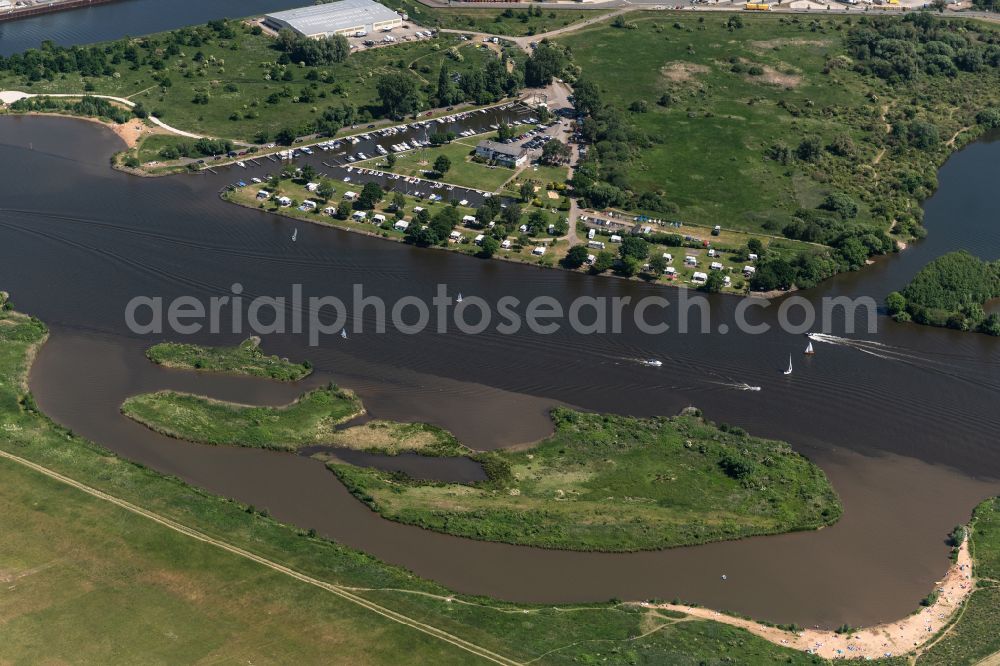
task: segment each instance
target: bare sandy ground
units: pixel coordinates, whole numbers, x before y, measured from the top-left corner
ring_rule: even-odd
[[[956,561],[949,568],[944,578],[936,584],[937,599],[928,607],[923,607],[913,614],[899,620],[841,634],[827,630],[809,629],[793,632],[762,624],[755,621],[731,616],[709,609],[676,604],[642,605],[685,613],[691,616],[718,622],[741,628],[773,643],[830,659],[875,658],[895,656],[910,652],[931,641],[949,621],[975,587],[972,575],[972,562],[967,538],[960,547]]]

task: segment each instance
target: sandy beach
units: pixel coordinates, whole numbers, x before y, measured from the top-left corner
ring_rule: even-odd
[[[830,659],[869,659],[897,656],[916,650],[935,639],[942,628],[946,626],[976,585],[972,575],[972,560],[969,549],[969,539],[965,538],[959,549],[956,560],[949,568],[944,578],[934,586],[937,596],[933,603],[902,619],[842,634],[829,630],[809,629],[793,632],[705,608],[674,604],[640,604],[645,607],[665,609],[742,628],[773,643]]]

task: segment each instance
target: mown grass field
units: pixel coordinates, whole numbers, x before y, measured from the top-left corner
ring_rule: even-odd
[[[224,661],[248,663],[318,663],[332,659],[358,663],[398,663],[400,653],[433,663],[469,664],[470,654],[279,573],[177,533],[6,460],[0,459],[0,531],[4,534],[0,557],[0,580],[4,585],[0,604],[0,662],[9,663],[191,664]]]
[[[157,364],[165,367],[261,377],[284,381],[297,381],[309,375],[313,371],[308,363],[296,363],[271,355],[266,355],[261,351],[259,338],[251,338],[234,347],[210,347],[179,343],[161,343],[149,348],[146,353],[147,358]]]
[[[553,411],[556,435],[527,451],[495,453],[485,461],[491,480],[477,485],[412,482],[379,471],[332,463],[331,468],[353,493],[387,518],[465,537],[527,545],[578,550],[623,551],[661,548],[748,536],[817,528],[837,521],[842,511],[839,500],[822,471],[783,443],[752,438],[737,430],[722,430],[691,415],[649,420],[590,414],[561,409]]]
[[[64,74],[51,81],[29,81],[21,77],[0,74],[0,88],[37,93],[64,93],[89,92],[129,98],[156,112],[167,123],[182,130],[219,137],[251,140],[262,130],[272,137],[283,128],[296,128],[315,118],[323,109],[351,104],[361,112],[360,121],[381,114],[375,83],[380,75],[390,72],[403,72],[414,79],[420,89],[437,83],[438,70],[446,60],[451,71],[459,73],[481,68],[489,54],[482,49],[461,47],[472,45],[453,34],[353,53],[342,63],[311,67],[293,63],[282,70],[290,73],[292,80],[270,79],[270,74],[281,54],[268,35],[252,35],[244,24],[234,24],[237,34],[231,39],[216,39],[199,47],[186,46],[175,56],[164,56],[164,69],[155,71],[147,62],[135,68],[125,61],[116,67],[113,76],[84,77],[77,73]],[[451,47],[460,47],[464,60],[458,63],[446,54]],[[152,75],[167,75],[171,86],[163,87]],[[207,105],[193,102],[198,93],[208,93]],[[275,103],[267,101],[273,93],[288,93]],[[165,33],[148,36],[153,40],[162,39]],[[300,101],[308,90],[310,102]],[[312,71],[317,80],[307,79]],[[148,51],[162,50],[162,45]]]
[[[468,137],[462,137],[441,146],[423,148],[396,154],[396,164],[391,168],[386,165],[385,158],[378,158],[361,164],[369,167],[409,176],[429,178],[433,175],[433,166],[437,158],[443,154],[451,161],[451,168],[444,174],[434,179],[460,186],[492,192],[498,191],[504,183],[515,175],[515,170],[502,167],[493,167],[472,161],[472,156],[479,141],[493,136],[493,133]]]
[[[743,27],[729,29],[730,14],[634,13],[627,16],[636,29],[617,28],[605,23],[556,38],[570,48],[585,77],[598,85],[604,99],[623,110],[631,121],[657,141],[623,170],[630,185],[636,191],[660,191],[681,209],[675,218],[702,225],[751,230],[779,231],[798,208],[814,209],[829,192],[846,192],[859,200],[858,224],[872,219],[872,209],[888,195],[899,196],[899,181],[914,178],[934,180],[934,172],[951,149],[944,142],[966,125],[974,125],[976,112],[1000,99],[1000,82],[995,71],[959,72],[955,78],[923,76],[898,86],[855,72],[844,45],[844,35],[858,18],[823,16],[738,15]],[[786,164],[765,157],[766,150],[780,143],[795,148],[807,136],[819,137],[825,146],[838,137],[850,138],[857,150],[849,157],[826,156],[817,163],[796,161]],[[894,149],[888,141],[892,123],[912,113],[937,125],[942,142],[932,150]],[[626,111],[635,102],[646,102],[647,112]],[[912,205],[928,193],[925,187],[912,199]],[[979,131],[961,134],[957,146]]]
[[[474,656],[340,600],[325,592],[179,534],[8,461],[0,461],[0,529],[4,535],[0,566],[5,582],[0,612],[0,660],[6,663],[69,661],[111,664],[236,661],[297,663],[341,660],[355,663],[398,664],[402,658],[424,663],[475,663]],[[710,663],[719,659],[809,664],[815,659],[725,626],[632,607],[600,604],[570,608],[514,605],[461,596],[403,570],[276,521],[235,502],[215,497],[123,460],[57,426],[36,411],[24,385],[33,348],[43,340],[46,330],[41,323],[10,312],[0,314],[0,448],[203,532],[326,581],[357,588],[359,595],[518,660],[549,664],[592,663]]]
[[[332,386],[310,391],[289,405],[281,407],[263,407],[236,405],[189,394],[165,391],[129,397],[122,406],[122,413],[156,431],[174,438],[215,445],[231,445],[292,450],[305,445],[322,443],[332,436],[337,425],[363,412],[361,403],[353,394]]]

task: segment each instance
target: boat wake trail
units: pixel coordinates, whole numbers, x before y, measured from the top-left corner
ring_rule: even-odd
[[[710,382],[710,383],[735,390],[744,391],[757,392],[761,391],[761,386],[751,385],[745,382],[728,381],[726,382]]]
[[[829,334],[819,333],[811,333],[807,335],[811,341],[851,348],[864,353],[888,360],[902,360],[906,358],[919,359],[919,356],[908,353],[902,348],[890,346],[876,341],[847,338]]]
[[[884,360],[905,364],[922,371],[933,373],[976,385],[977,387],[1000,391],[1000,385],[986,381],[983,377],[974,378],[968,373],[960,372],[958,365],[964,358],[954,354],[939,355],[945,358],[935,358],[936,354],[916,352],[908,348],[885,344],[878,341],[847,338],[823,333],[810,333],[808,336],[811,341],[852,349]]]

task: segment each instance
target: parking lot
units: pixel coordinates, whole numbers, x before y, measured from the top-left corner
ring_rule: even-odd
[[[403,25],[388,31],[380,31],[361,36],[348,36],[348,41],[352,50],[363,50],[431,38],[435,34],[432,30],[407,21]]]

